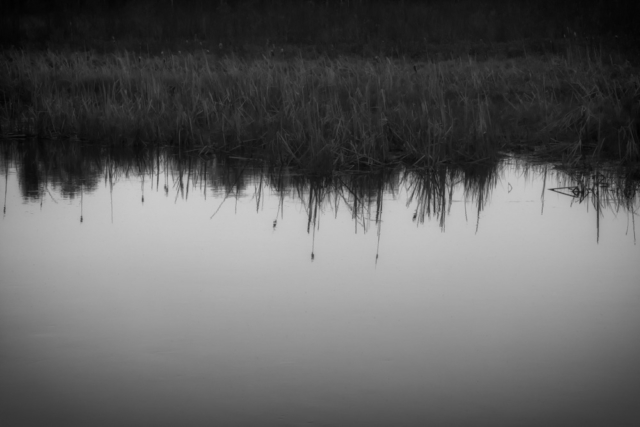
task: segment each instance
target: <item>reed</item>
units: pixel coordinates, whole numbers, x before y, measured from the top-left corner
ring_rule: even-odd
[[[604,157],[632,163],[640,159],[640,78],[637,69],[626,62],[609,61],[604,54],[577,50],[569,56],[529,56],[478,61],[471,57],[439,62],[349,57],[283,60],[260,54],[250,60],[232,55],[221,57],[204,52],[140,56],[126,51],[113,54],[38,52],[7,51],[0,70],[0,116],[5,134],[18,132],[44,139],[66,138],[124,144],[138,149],[151,145],[170,145],[244,157],[260,157],[276,164],[297,166],[312,174],[338,170],[365,170],[402,163],[411,166],[435,166],[446,164],[496,162],[505,151],[519,151],[571,162]]]

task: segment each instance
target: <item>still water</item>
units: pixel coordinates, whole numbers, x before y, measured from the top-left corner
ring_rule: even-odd
[[[638,183],[610,171],[564,171],[552,165],[529,165],[511,158],[496,167],[463,171],[400,171],[362,175],[354,173],[313,180],[239,159],[224,161],[182,153],[120,153],[103,148],[48,147],[16,142],[1,147],[0,169],[4,211],[0,224],[0,426],[427,426],[640,426],[640,246],[635,242],[639,203]]]

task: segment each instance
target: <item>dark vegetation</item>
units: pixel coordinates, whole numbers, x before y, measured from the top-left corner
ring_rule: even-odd
[[[339,170],[367,170],[398,164],[429,167],[450,164],[494,163],[506,152],[525,153],[571,165],[611,158],[633,166],[640,158],[640,82],[636,48],[640,33],[635,21],[640,14],[640,2],[621,0],[532,0],[328,1],[240,0],[234,1],[172,0],[39,1],[4,1],[1,32],[4,49],[0,73],[0,129],[5,136],[104,141],[140,149],[169,144],[206,155],[217,154],[266,159],[277,165],[293,165],[313,174]]]
[[[240,49],[245,43],[303,44],[325,50],[337,49],[342,53],[366,53],[368,48],[377,53],[406,55],[422,53],[431,45],[467,42],[500,43],[533,39],[548,42],[552,50],[554,41],[568,37],[590,39],[610,38],[627,47],[635,46],[640,32],[637,21],[640,11],[639,2],[631,0],[409,0],[402,1],[374,0],[92,0],[7,0],[3,2],[2,40],[18,45],[65,43],[93,48],[106,41],[175,42],[181,40],[219,42]]]

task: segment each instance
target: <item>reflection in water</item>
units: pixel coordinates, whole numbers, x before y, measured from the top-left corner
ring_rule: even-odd
[[[571,184],[549,189],[553,192],[567,196],[577,203],[588,203],[592,205],[595,211],[596,218],[597,238],[599,242],[600,230],[600,220],[603,210],[608,209],[616,213],[621,210],[636,213],[637,209],[638,181],[620,178],[620,173],[616,174],[609,171],[584,171],[580,170],[570,174]],[[630,215],[634,239],[635,242],[635,215]]]
[[[166,149],[152,149],[140,151],[114,147],[88,146],[62,142],[54,144],[21,142],[2,144],[2,171],[7,181],[9,168],[15,167],[18,172],[22,196],[25,200],[36,201],[48,196],[55,202],[51,189],[67,200],[80,197],[80,221],[83,222],[83,196],[96,190],[101,179],[109,189],[111,201],[111,218],[113,222],[113,189],[117,182],[135,177],[140,180],[140,201],[144,204],[145,182],[149,181],[151,190],[162,191],[176,200],[189,198],[189,192],[199,191],[206,200],[208,191],[223,196],[211,218],[228,202],[243,197],[253,197],[256,202],[256,211],[260,210],[265,191],[274,191],[279,197],[278,213],[273,221],[273,229],[277,229],[278,217],[284,215],[285,199],[297,199],[305,209],[307,217],[307,232],[313,235],[311,256],[314,260],[315,230],[319,228],[318,212],[333,210],[336,214],[341,205],[351,213],[355,231],[367,232],[372,225],[381,233],[383,207],[386,196],[395,197],[402,188],[407,192],[407,204],[413,211],[412,220],[419,223],[436,218],[443,232],[457,191],[461,191],[467,218],[467,203],[471,202],[478,232],[482,210],[490,203],[492,192],[501,181],[501,175],[508,171],[544,181],[541,199],[542,213],[547,189],[566,196],[574,203],[591,205],[594,209],[598,242],[600,231],[600,220],[604,210],[629,213],[630,227],[635,239],[635,216],[637,212],[640,181],[617,168],[563,170],[549,165],[536,165],[513,159],[497,165],[473,165],[463,168],[420,169],[410,170],[381,170],[364,174],[342,173],[327,177],[312,177],[299,175],[284,168],[262,166],[247,159],[231,158],[224,161],[209,157],[201,157],[194,153],[176,152]],[[6,184],[4,208],[6,212]]]
[[[166,150],[125,151],[114,148],[26,143],[0,145],[5,213],[0,226],[0,425],[30,426],[249,425],[485,426],[501,427],[637,425],[639,396],[640,248],[635,243],[635,217],[638,213],[638,182],[610,168],[597,171],[562,170],[551,165],[530,165],[513,158],[492,167],[473,166],[465,169],[405,170],[309,177],[241,159],[222,160]]]

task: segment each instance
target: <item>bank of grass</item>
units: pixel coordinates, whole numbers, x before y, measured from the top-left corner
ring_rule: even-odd
[[[570,163],[588,159],[608,158],[636,164],[640,158],[640,79],[637,69],[623,61],[616,61],[600,51],[575,49],[562,56],[523,56],[515,58],[489,58],[479,62],[470,56],[440,62],[370,57],[321,57],[310,59],[297,56],[281,59],[265,50],[252,56],[214,55],[204,50],[181,54],[140,55],[125,51],[112,54],[5,51],[0,72],[0,113],[3,133],[18,132],[44,139],[68,138],[130,145],[136,147],[152,145],[174,145],[207,153],[224,153],[242,157],[259,157],[278,164],[294,165],[312,173],[349,169],[367,169],[396,164],[427,166],[456,163],[494,162],[506,151],[523,151]]]

